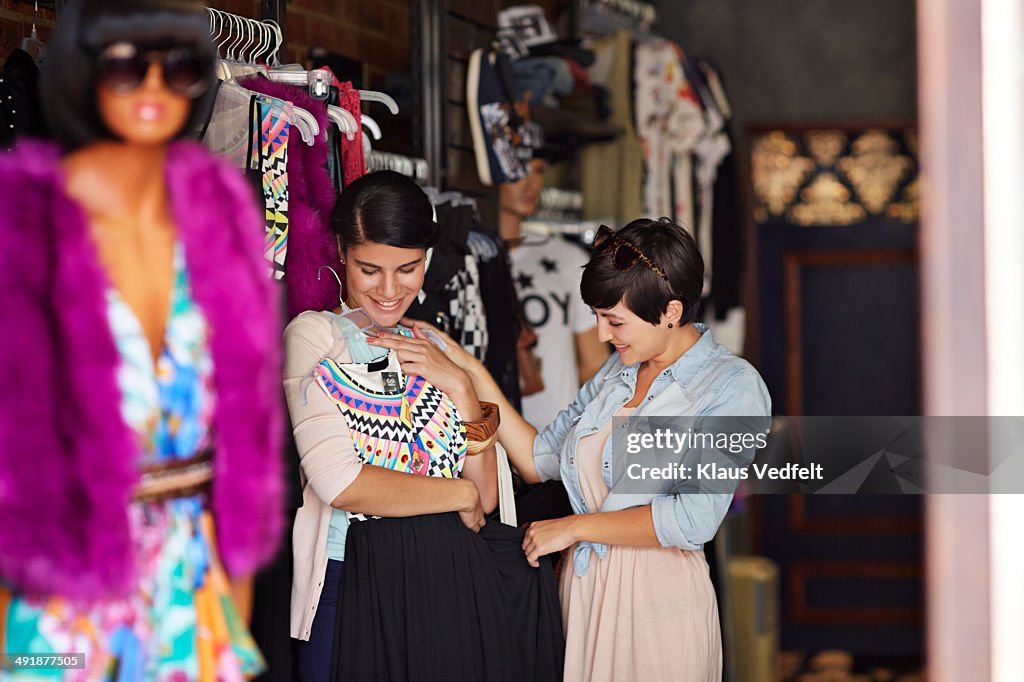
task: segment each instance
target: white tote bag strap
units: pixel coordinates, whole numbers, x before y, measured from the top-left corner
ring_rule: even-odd
[[[517,518],[511,470],[506,451],[500,443],[496,443],[498,485],[500,521],[504,524],[517,527]]]

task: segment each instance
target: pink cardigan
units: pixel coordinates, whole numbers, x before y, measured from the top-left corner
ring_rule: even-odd
[[[0,328],[3,345],[0,357],[0,577],[19,591],[86,601],[127,594],[134,588],[134,563],[127,513],[132,487],[137,480],[136,449],[128,426],[122,421],[116,371],[120,360],[106,317],[104,289],[108,285],[81,209],[65,192],[58,148],[35,142],[0,158],[0,182],[5,200],[0,215]],[[197,144],[181,142],[170,147],[166,170],[174,218],[186,251],[193,295],[210,325],[217,409],[214,418],[215,467],[212,502],[220,551],[229,572],[249,573],[273,556],[282,525],[281,434],[282,427],[279,304],[261,255],[262,222],[249,189],[238,174]]]

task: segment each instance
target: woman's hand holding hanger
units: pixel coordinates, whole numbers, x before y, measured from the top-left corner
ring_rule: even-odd
[[[422,331],[414,328],[414,338],[388,332],[378,332],[379,336],[366,339],[370,345],[384,347],[395,351],[404,373],[423,377],[450,397],[465,420],[479,420],[482,415],[478,399],[469,375],[449,355],[450,351],[443,351],[432,341],[425,337]],[[449,349],[460,348],[446,336],[444,339]]]
[[[412,329],[417,338],[424,338],[430,341],[440,341],[443,346],[442,350],[455,365],[471,374],[476,365],[483,367],[480,362],[447,334],[431,324],[424,321],[408,318],[402,318],[401,324]]]
[[[501,422],[498,430],[499,440],[506,450],[511,464],[528,483],[540,482],[533,460],[532,452],[537,430],[527,422],[514,408],[483,364],[446,334],[429,323],[404,317],[400,324],[413,328],[414,332],[422,337],[425,332],[440,339],[446,346],[444,353],[453,364],[462,369],[469,378],[475,394],[480,400],[496,403],[501,416]]]

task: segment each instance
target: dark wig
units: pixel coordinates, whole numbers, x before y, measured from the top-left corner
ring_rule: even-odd
[[[209,66],[211,83],[217,55],[210,36],[209,19],[201,5],[183,0],[71,0],[62,11],[48,45],[48,55],[41,74],[40,95],[44,116],[53,136],[69,151],[100,140],[117,138],[104,123],[98,111],[96,99],[96,68],[100,52],[113,43],[123,41],[142,47],[158,48],[189,47]],[[214,88],[192,101],[190,114],[178,137],[184,136],[201,125],[209,113],[215,94]]]
[[[340,238],[341,246],[347,247],[369,242],[404,248],[428,248],[437,244],[440,229],[433,219],[433,209],[428,197],[412,179],[393,171],[380,171],[364,175],[344,188],[335,204],[331,218],[331,228]]]
[[[629,242],[664,271],[669,281],[665,280],[639,259],[626,271],[620,271],[613,262],[613,248],[597,249],[585,267],[581,282],[581,294],[585,303],[594,308],[611,308],[621,302],[636,315],[651,324],[658,325],[671,300],[680,300],[683,305],[683,313],[677,323],[681,326],[695,321],[703,284],[704,262],[694,239],[687,231],[666,218],[658,220],[636,219],[616,233],[618,237]]]

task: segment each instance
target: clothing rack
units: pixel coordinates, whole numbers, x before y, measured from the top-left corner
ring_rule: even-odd
[[[583,205],[583,196],[581,192],[577,190],[567,190],[551,187],[542,189],[538,205],[538,211],[562,211],[578,213],[582,211]]]
[[[398,154],[373,150],[366,157],[367,172],[373,172],[385,170],[394,171],[411,178],[419,184],[426,184],[430,179],[430,170],[426,159],[410,157]]]
[[[265,55],[266,62],[272,64],[279,61],[277,57],[283,45],[283,33],[280,25],[269,19],[259,20],[244,17],[212,8],[206,8],[210,19],[210,31],[221,57],[228,61],[244,61],[256,64],[258,56]]]
[[[598,221],[572,221],[568,222],[545,220],[528,219],[521,224],[521,228],[524,235],[532,235],[546,237],[561,235],[575,238],[581,243],[588,246],[592,244],[598,230],[603,224]]]

